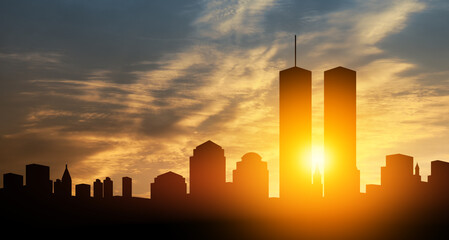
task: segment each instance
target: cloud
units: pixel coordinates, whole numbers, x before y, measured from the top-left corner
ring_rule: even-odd
[[[199,35],[213,39],[221,38],[226,35],[238,34],[237,35],[243,34],[246,35],[256,33],[260,33],[263,29],[260,23],[264,15],[264,12],[274,4],[275,0],[252,0],[248,1],[238,0],[234,0],[230,1],[207,1],[205,8],[199,18],[195,20],[194,24],[199,30]]]
[[[64,56],[60,53],[54,52],[29,52],[25,53],[0,53],[0,59],[17,61],[21,61],[29,63],[38,65],[55,64],[59,64],[61,61],[61,57]]]

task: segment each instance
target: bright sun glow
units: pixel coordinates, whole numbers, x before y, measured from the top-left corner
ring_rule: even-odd
[[[312,171],[315,172],[316,167],[318,167],[321,174],[323,173],[324,167],[324,148],[323,146],[319,146],[316,145],[312,146]]]

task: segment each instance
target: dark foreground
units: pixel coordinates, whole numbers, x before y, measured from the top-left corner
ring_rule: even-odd
[[[11,234],[31,233],[36,236],[61,237],[69,236],[78,237],[89,237],[98,236],[103,238],[124,236],[128,238],[135,237],[150,239],[171,239],[175,238],[188,239],[449,239],[449,208],[447,201],[417,202],[405,204],[401,201],[392,201],[386,202],[371,200],[361,200],[356,203],[332,204],[322,202],[311,204],[286,204],[274,198],[258,205],[247,203],[226,204],[196,203],[192,201],[186,201],[174,203],[161,203],[153,202],[149,199],[116,197],[108,200],[80,199],[74,198],[64,199],[0,197],[2,224],[1,228],[5,237]]]

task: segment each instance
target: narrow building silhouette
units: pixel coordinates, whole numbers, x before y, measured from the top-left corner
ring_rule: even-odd
[[[122,196],[126,198],[131,198],[132,196],[132,179],[129,177],[123,177],[122,180]]]
[[[93,184],[93,198],[96,199],[102,199],[103,197],[103,184],[100,179],[96,179],[96,180]]]
[[[63,194],[62,193],[63,189],[62,191],[62,183],[61,179],[56,179],[53,185],[54,196],[58,198],[62,198]]]
[[[360,195],[360,172],[357,168],[356,163],[356,72],[346,68],[338,67],[324,72],[324,143],[325,153],[324,176],[324,197],[333,199],[342,202],[348,198],[352,198]]]
[[[190,195],[192,199],[207,201],[212,200],[210,199],[218,200],[222,198],[225,191],[226,173],[226,160],[223,148],[210,140],[198,146],[193,151],[193,156],[190,157]]]
[[[311,71],[294,66],[294,67],[280,71],[279,79],[279,140],[279,193],[280,199],[295,201],[310,197],[312,180],[311,175],[312,168],[311,161],[312,113],[312,86]]]
[[[262,161],[261,155],[253,152],[249,152],[242,156],[242,161],[236,163],[236,168],[233,172],[233,183],[236,197],[246,200],[251,201],[261,201],[269,198],[269,175],[267,165],[267,163]]]
[[[65,168],[62,178],[62,186],[63,196],[66,197],[70,197],[72,194],[72,181],[71,176],[68,170],[67,164],[66,163]]]
[[[106,177],[106,178],[103,182],[103,195],[104,199],[111,199],[113,196],[113,182],[110,177]]]
[[[42,165],[36,164],[30,164],[26,166],[26,188],[28,193],[35,196],[44,197],[48,197],[52,194],[53,186],[52,188],[53,183],[50,179],[50,167]]]
[[[155,178],[153,183],[150,184],[151,190],[151,199],[159,203],[170,203],[182,201],[186,199],[187,189],[187,185],[184,177],[171,171],[160,175]]]

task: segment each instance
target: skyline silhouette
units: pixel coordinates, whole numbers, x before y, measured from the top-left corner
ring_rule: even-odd
[[[37,164],[25,165],[29,180],[23,185],[23,176],[11,173],[3,174],[4,187],[0,190],[0,207],[7,226],[14,228],[22,225],[42,230],[50,226],[60,229],[72,229],[84,226],[95,226],[99,224],[104,228],[119,226],[123,229],[137,230],[150,229],[155,232],[171,228],[180,229],[187,226],[194,236],[200,233],[214,234],[223,231],[238,232],[243,231],[248,238],[261,239],[280,239],[294,237],[305,237],[309,239],[333,239],[341,237],[347,239],[393,239],[404,237],[414,238],[418,236],[447,236],[449,223],[447,202],[449,198],[449,162],[438,160],[431,161],[432,171],[428,182],[422,181],[418,164],[414,165],[413,157],[401,154],[386,155],[386,164],[382,168],[382,181],[380,185],[368,184],[366,193],[360,193],[360,196],[320,197],[300,199],[292,204],[291,199],[274,198],[268,196],[268,171],[265,164],[257,153],[250,152],[243,155],[234,172],[234,181],[220,184],[222,192],[204,192],[199,196],[188,193],[186,178],[171,171],[158,175],[151,184],[151,196],[146,198],[132,196],[132,178],[122,177],[126,183],[121,195],[110,195],[110,190],[104,190],[112,187],[113,180],[108,177],[102,181],[98,179],[91,184],[75,184],[75,195],[67,194],[71,177],[67,166],[63,173],[62,180],[57,179],[54,183],[54,192],[49,191],[49,175],[50,167]],[[210,140],[198,146],[204,152],[212,153],[211,157],[215,156],[214,151],[224,149]],[[322,193],[321,177],[317,170],[313,184],[315,193]],[[254,224],[270,225],[274,228],[255,231],[248,227]],[[220,235],[217,239],[231,239],[229,235]],[[351,226],[342,231],[339,227],[347,224]],[[204,190],[210,190],[211,186],[203,185]],[[205,226],[213,227],[207,231],[203,232]],[[390,224],[396,227],[390,229]]]
[[[444,234],[449,221],[444,217],[449,211],[447,206],[449,181],[449,162],[435,160],[431,162],[431,172],[427,182],[421,180],[419,164],[415,164],[412,156],[401,154],[386,155],[385,166],[381,167],[381,185],[368,184],[366,193],[360,193],[360,172],[357,168],[356,155],[356,71],[341,67],[324,71],[324,174],[317,167],[313,173],[312,146],[311,142],[312,130],[311,71],[294,66],[279,73],[280,95],[279,130],[280,194],[278,198],[269,196],[269,173],[267,164],[259,154],[251,151],[243,155],[233,171],[233,181],[226,181],[226,156],[224,148],[210,140],[197,146],[189,158],[189,191],[185,177],[172,171],[168,171],[157,176],[150,185],[151,194],[148,198],[134,197],[132,191],[132,177],[122,177],[122,196],[114,196],[114,180],[107,176],[103,180],[97,179],[91,183],[75,184],[75,195],[72,197],[72,178],[67,163],[60,179],[50,180],[50,167],[34,163],[26,165],[25,185],[21,175],[10,173],[3,174],[4,187],[0,190],[0,204],[9,225],[16,226],[23,225],[41,228],[46,225],[57,226],[61,228],[79,227],[85,224],[95,226],[100,222],[104,226],[150,227],[153,231],[159,227],[169,228],[191,223],[200,224],[189,230],[203,232],[203,226],[214,226],[221,230],[232,225],[231,232],[237,231],[236,225],[250,236],[256,238],[255,231],[249,228],[252,224],[276,224],[276,229],[264,230],[257,234],[268,234],[269,238],[299,237],[314,238],[370,238],[374,239],[398,234],[412,226],[419,226],[427,234]],[[400,224],[396,229],[388,228],[388,224]],[[434,218],[429,223],[428,215]]]
[[[88,182],[108,176],[115,179],[116,194],[120,193],[120,176],[130,175],[134,180],[134,193],[143,197],[150,195],[146,181],[160,174],[159,169],[171,169],[188,178],[188,165],[185,156],[199,143],[212,139],[227,149],[227,181],[232,180],[232,169],[243,153],[250,151],[258,152],[268,164],[270,172],[270,197],[279,196],[278,155],[279,146],[264,140],[278,138],[278,85],[279,71],[294,66],[293,51],[293,34],[298,34],[298,66],[313,72],[312,145],[323,148],[323,71],[340,65],[357,71],[358,105],[357,118],[358,135],[357,156],[361,173],[361,191],[365,192],[365,184],[380,183],[379,166],[383,166],[384,154],[399,152],[413,155],[425,177],[430,173],[429,159],[447,159],[446,143],[448,142],[446,84],[444,45],[444,14],[440,14],[442,0],[427,2],[388,2],[376,3],[335,1],[331,3],[311,1],[281,1],[273,7],[267,2],[262,6],[248,2],[225,2],[214,7],[198,0],[157,2],[128,1],[122,4],[115,0],[108,5],[92,2],[50,1],[37,4],[29,0],[0,3],[5,31],[0,37],[1,106],[0,131],[1,174],[11,171],[25,175],[24,165],[35,162],[62,172],[67,162],[75,174],[74,183]],[[215,10],[226,9],[254,9],[258,11],[244,11],[234,15],[215,15]],[[128,163],[126,169],[119,166],[124,160]],[[51,171],[51,179],[61,178]]]

